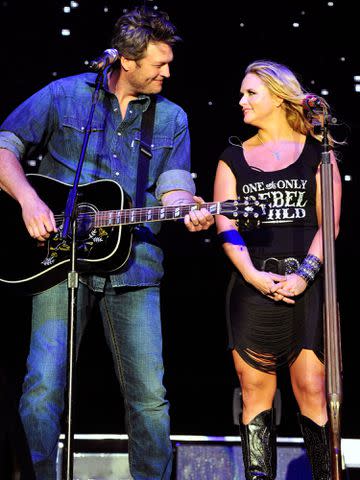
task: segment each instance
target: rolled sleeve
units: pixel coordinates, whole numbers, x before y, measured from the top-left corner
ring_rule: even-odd
[[[23,156],[25,152],[25,146],[18,136],[13,133],[9,131],[0,131],[0,148],[8,150],[15,154],[19,161]]]
[[[175,190],[184,190],[190,192],[193,196],[195,193],[195,186],[194,181],[190,172],[185,170],[179,169],[174,169],[172,170],[168,170],[164,172],[159,176],[155,192],[156,197],[159,201],[163,195],[168,192]]]

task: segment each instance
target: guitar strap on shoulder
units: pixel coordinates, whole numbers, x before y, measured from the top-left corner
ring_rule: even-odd
[[[138,162],[137,181],[135,204],[136,209],[144,206],[144,200],[146,184],[149,170],[149,163],[152,157],[152,153],[151,149],[156,105],[156,96],[151,96],[149,106],[142,116],[139,156]]]

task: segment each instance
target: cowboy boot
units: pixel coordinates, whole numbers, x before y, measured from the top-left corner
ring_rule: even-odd
[[[246,480],[256,480],[260,478],[263,480],[274,480],[276,477],[277,459],[276,448],[276,434],[274,422],[274,409],[269,409],[258,414],[249,424],[244,425],[240,419],[240,430],[241,442]]]
[[[298,413],[298,418],[301,430],[304,440],[305,447],[309,458],[312,470],[312,476],[313,480],[331,480],[331,474],[330,451],[328,435],[328,421],[324,426],[320,426],[314,422],[309,418]]]

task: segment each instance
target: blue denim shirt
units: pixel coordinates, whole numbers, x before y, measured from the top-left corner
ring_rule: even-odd
[[[72,184],[80,154],[95,84],[96,73],[85,73],[54,81],[30,97],[8,116],[0,127],[0,147],[10,150],[21,160],[34,158],[35,154],[43,154],[38,173]],[[122,118],[118,101],[115,95],[109,92],[105,76],[104,86],[100,91],[95,110],[80,183],[86,183],[101,178],[108,178],[117,181],[131,198],[135,198],[142,112],[148,108],[150,101],[148,96],[142,95],[129,103],[125,118]],[[162,194],[175,189],[180,189],[195,193],[195,187],[190,172],[190,143],[186,113],[177,105],[158,95],[157,100],[150,165],[145,200],[145,206],[159,205]],[[160,222],[146,223],[143,228],[135,231],[132,252],[125,266],[110,277],[113,286],[143,286],[159,284],[163,273],[161,248],[145,239],[157,234],[161,226]],[[81,279],[94,289],[101,292],[105,283],[105,277],[90,275]]]

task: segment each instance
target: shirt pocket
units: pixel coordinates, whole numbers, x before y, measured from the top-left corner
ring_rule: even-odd
[[[161,150],[165,149],[169,149],[173,148],[174,144],[174,142],[173,138],[166,136],[164,136],[154,135],[150,146],[152,152]],[[140,143],[140,137],[141,135],[139,130],[135,135],[134,138],[134,143],[139,145]]]
[[[85,137],[87,120],[85,121],[80,118],[68,116],[64,116],[62,126],[63,138],[62,138],[64,149],[69,150],[65,153],[70,154],[74,152],[80,152]],[[104,125],[98,121],[94,120],[92,124],[87,146],[86,155],[89,158],[94,158],[102,152],[104,141]]]
[[[75,117],[65,116],[63,120],[63,127],[75,130],[82,133],[85,133],[87,121],[82,121],[82,120]],[[91,133],[94,132],[99,132],[104,131],[104,125],[99,122],[93,121],[92,124],[91,129]]]
[[[174,146],[174,141],[172,137],[164,136],[154,135],[150,146],[150,150],[152,154],[152,158],[149,158],[149,174],[147,190],[151,191],[155,190],[155,186],[158,178],[164,169],[167,160],[171,154]],[[136,145],[140,145],[140,132],[137,133],[134,139]]]

